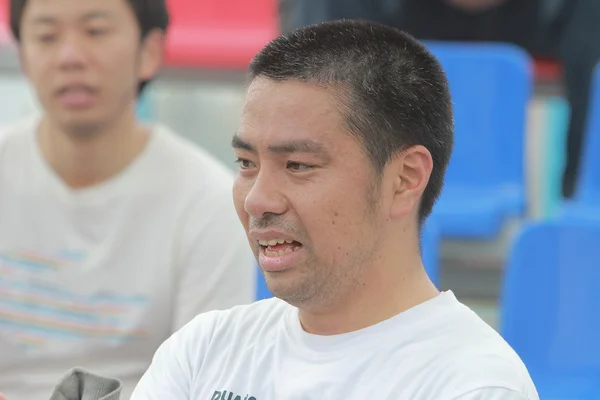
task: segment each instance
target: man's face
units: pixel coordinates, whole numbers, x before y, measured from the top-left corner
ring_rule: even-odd
[[[138,85],[141,80],[151,78],[156,72],[160,64],[160,52],[155,33],[141,43],[139,27],[134,12],[126,0],[28,0],[21,22],[21,35],[20,52],[23,69],[34,87],[40,101],[48,116],[68,130],[86,132],[98,130],[104,125],[117,119],[126,111],[131,111],[135,106]]]
[[[378,179],[373,172],[370,162],[359,143],[347,132],[340,111],[340,104],[331,90],[314,85],[295,81],[276,82],[259,77],[250,85],[244,105],[240,128],[233,141],[240,168],[234,187],[234,199],[238,214],[247,232],[250,244],[264,273],[268,287],[274,295],[295,304],[324,304],[351,294],[352,290],[362,282],[361,275],[365,273],[367,263],[377,262],[372,258],[381,235],[385,217],[382,212],[379,200]]]

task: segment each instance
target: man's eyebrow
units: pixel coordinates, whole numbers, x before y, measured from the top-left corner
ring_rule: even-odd
[[[328,154],[324,146],[320,143],[309,140],[292,140],[284,142],[277,144],[269,145],[269,151],[279,154],[302,153],[312,154],[319,155],[323,156]]]
[[[313,154],[321,156],[328,156],[328,152],[322,144],[309,140],[291,140],[276,144],[272,144],[267,147],[269,151],[276,154],[287,154],[298,153]],[[239,149],[253,152],[257,152],[254,146],[240,138],[236,133],[233,137],[231,144],[234,149]]]
[[[85,14],[81,17],[81,20],[85,20],[102,19],[107,19],[109,20],[114,18],[113,14],[110,13],[106,11],[92,11]]]
[[[87,13],[80,17],[80,19],[86,21],[96,19],[113,19],[113,15],[106,11],[93,11]],[[57,23],[56,17],[49,15],[40,15],[33,18],[33,24],[38,25],[52,25]]]
[[[255,152],[256,151],[254,147],[240,138],[238,134],[236,132],[233,137],[231,142],[231,146],[235,149],[246,150],[251,152]]]
[[[41,15],[34,18],[33,17],[32,23],[36,25],[52,25],[57,23],[57,22],[56,18],[48,15]]]

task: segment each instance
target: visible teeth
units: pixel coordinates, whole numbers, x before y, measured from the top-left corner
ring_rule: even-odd
[[[271,250],[270,251],[268,246],[267,248],[263,250],[265,255],[268,257],[284,256],[285,255],[293,252],[299,248],[296,247],[293,248],[289,247],[284,250],[279,250],[277,251]]]
[[[290,248],[286,248],[285,250],[280,250],[276,253],[280,256],[282,256],[289,253],[293,252],[294,251]]]
[[[274,246],[278,244],[282,244],[286,243],[287,244],[291,244],[295,242],[292,240],[288,240],[280,238],[279,239],[265,240],[259,240],[259,245],[264,246]]]

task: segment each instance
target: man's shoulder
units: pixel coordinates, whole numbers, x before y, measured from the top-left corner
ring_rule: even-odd
[[[192,353],[198,352],[198,354],[211,350],[218,352],[218,349],[238,349],[244,347],[254,340],[268,336],[277,331],[285,319],[286,315],[293,307],[278,298],[272,298],[244,305],[240,305],[226,310],[214,310],[199,315],[186,324],[169,339],[170,345],[172,349],[184,348],[189,349],[193,348]]]
[[[439,367],[435,373],[439,382],[448,382],[447,386],[465,392],[489,388],[501,388],[535,398],[535,388],[525,365],[517,354],[498,332],[465,307],[452,324],[454,328],[450,327],[446,337],[440,339],[441,347],[437,348],[438,354],[436,363]],[[456,397],[461,394],[457,392]]]
[[[463,354],[459,351],[451,352],[448,356],[445,370],[439,372],[439,382],[446,382],[445,388],[452,388],[454,397],[460,398],[468,393],[496,389],[520,395],[525,399],[538,399],[535,386],[525,365],[513,351],[495,343],[488,343],[489,348],[485,349],[482,345],[475,345],[465,348]]]
[[[199,178],[204,181],[208,180],[212,182],[221,182],[225,181],[228,189],[233,179],[233,171],[227,168],[223,162],[209,152],[199,144],[188,139],[167,127],[159,124],[154,127],[155,132],[160,142],[157,148],[160,160],[164,163],[162,167],[177,174],[179,180],[184,180],[189,179],[198,182]]]
[[[235,174],[222,162],[199,145],[173,131],[165,126],[158,124],[152,128],[154,137],[144,165],[148,172],[144,174],[147,186],[158,193],[169,193],[171,197],[179,199],[178,204],[185,204],[186,208],[205,211],[220,207],[233,208],[231,192]]]
[[[30,131],[34,128],[35,119],[31,117],[12,122],[12,123],[0,126],[0,149],[1,149],[18,140],[26,136],[22,134]]]

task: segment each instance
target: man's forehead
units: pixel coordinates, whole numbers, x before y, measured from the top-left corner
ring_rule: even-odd
[[[262,77],[256,77],[247,90],[244,102],[244,111],[255,114],[261,114],[276,109],[280,113],[300,115],[304,118],[309,116],[313,118],[324,116],[332,117],[340,108],[340,101],[336,90],[314,83],[301,81],[293,79],[278,81]]]
[[[119,6],[118,2],[122,0],[50,0],[29,0],[28,6],[24,15],[34,22],[38,21],[49,21],[53,19],[69,18],[86,19],[108,19],[116,17],[115,8]]]
[[[288,141],[294,139],[299,139],[328,142],[339,132],[345,130],[346,126],[344,119],[333,105],[319,100],[309,94],[303,96],[293,93],[289,95],[272,95],[266,92],[259,96],[248,98],[242,112],[239,128],[239,132],[249,139],[266,138],[270,141]]]
[[[262,77],[258,77],[251,84],[247,91],[237,136],[256,148],[289,148],[290,143],[295,142],[294,148],[306,148],[307,143],[318,144],[318,147],[332,151],[349,138],[347,122],[344,117],[340,101],[335,95],[333,90],[328,90],[324,86],[295,80],[276,81]],[[312,150],[316,150],[317,146],[312,146]],[[299,146],[302,141],[305,145]]]

